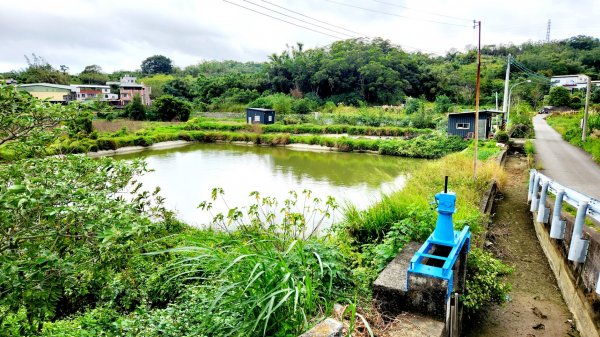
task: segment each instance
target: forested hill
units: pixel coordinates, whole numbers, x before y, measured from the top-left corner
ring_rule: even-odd
[[[443,56],[407,52],[383,39],[352,39],[335,42],[323,48],[305,49],[301,43],[278,54],[271,55],[266,63],[244,63],[233,61],[207,61],[181,69],[174,67],[167,74],[145,73],[136,72],[144,83],[151,86],[155,98],[165,93],[187,99],[206,109],[221,110],[234,106],[242,106],[263,96],[276,93],[290,94],[296,97],[304,97],[320,105],[328,101],[347,104],[397,104],[405,102],[407,97],[418,97],[432,101],[441,96],[445,96],[454,103],[467,106],[474,105],[476,73],[476,50],[472,49],[465,52],[452,51]],[[534,106],[541,104],[544,95],[548,93],[549,82],[547,78],[554,75],[585,73],[596,79],[600,78],[600,40],[594,37],[576,36],[569,39],[549,42],[529,42],[519,45],[489,45],[482,48],[482,65],[481,98],[483,105],[493,105],[496,91],[502,99],[506,62],[509,53],[517,60],[510,79],[528,78],[533,80],[532,85],[520,86],[514,94],[527,100]],[[15,77],[22,82],[45,82],[30,73],[36,65],[30,63],[28,69],[3,75]],[[91,75],[82,73],[78,77],[56,80],[56,75],[44,81],[81,81]],[[126,71],[103,75],[115,80]],[[59,72],[46,64],[38,62],[37,67],[46,66],[47,71]]]

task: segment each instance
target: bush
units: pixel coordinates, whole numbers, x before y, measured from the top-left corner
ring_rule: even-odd
[[[192,105],[188,102],[182,99],[174,97],[170,95],[164,95],[154,100],[150,116],[151,120],[170,121],[186,121],[188,120],[192,110]]]
[[[439,113],[445,113],[450,111],[452,107],[452,103],[450,99],[450,98],[445,95],[440,95],[436,97],[434,108],[434,112]]]
[[[125,115],[129,118],[135,120],[145,120],[146,118],[146,109],[144,105],[142,104],[141,97],[139,94],[135,94],[137,95],[134,95],[133,100],[126,106],[125,111]]]
[[[92,133],[93,129],[92,122],[93,116],[90,112],[82,111],[76,115],[68,120],[67,121],[67,126],[69,133],[70,137],[77,137],[77,135],[86,136]]]
[[[480,309],[484,306],[494,304],[501,304],[505,302],[511,289],[510,284],[504,283],[499,277],[512,273],[512,269],[493,257],[492,255],[478,248],[472,248],[467,261],[467,273],[468,277],[466,281],[466,295],[460,297],[466,309],[471,311]]]
[[[408,98],[405,105],[405,112],[408,114],[412,114],[416,112],[418,112],[424,109],[424,105],[422,101],[420,99],[412,98]]]
[[[501,143],[505,144],[509,141],[509,137],[507,132],[503,131],[498,131],[495,136],[495,140],[499,143]]]
[[[315,110],[317,106],[317,102],[306,98],[301,98],[303,99],[297,99],[293,101],[292,106],[292,112],[298,114],[307,114]]]
[[[570,95],[569,91],[565,88],[560,86],[555,87],[551,88],[548,98],[548,104],[554,106],[568,106],[570,102]]]

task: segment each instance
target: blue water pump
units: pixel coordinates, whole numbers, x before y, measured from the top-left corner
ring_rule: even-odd
[[[416,253],[411,260],[407,276],[407,286],[410,288],[409,278],[411,273],[434,278],[443,279],[448,281],[447,298],[452,294],[453,290],[455,264],[461,253],[467,254],[470,248],[470,241],[471,235],[469,226],[465,226],[461,231],[454,231],[452,216],[455,212],[456,196],[455,192],[448,192],[448,176],[445,177],[444,191],[436,194],[435,197],[437,208],[438,216],[435,230]]]

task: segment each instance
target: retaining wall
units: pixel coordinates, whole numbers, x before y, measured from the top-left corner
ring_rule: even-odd
[[[585,263],[577,263],[569,261],[567,257],[572,238],[575,217],[562,209],[561,217],[566,220],[566,225],[564,239],[558,240],[550,238],[550,221],[546,224],[537,222],[535,212],[533,217],[537,236],[553,271],[564,299],[574,316],[577,327],[582,336],[600,336],[600,296],[595,292],[596,284],[600,270],[600,232],[595,228],[585,225],[583,239],[589,240],[589,247]],[[545,206],[551,209],[549,219],[551,219],[554,211],[554,200],[548,196]]]

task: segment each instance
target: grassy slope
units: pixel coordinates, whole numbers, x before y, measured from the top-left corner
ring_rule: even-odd
[[[585,142],[581,141],[581,136],[580,121],[583,117],[582,113],[577,114],[565,115],[555,114],[551,115],[547,119],[548,124],[552,126],[565,140],[575,145],[580,147],[587,152],[590,153],[596,162],[600,163],[600,114],[590,114],[588,121],[588,126],[590,127],[591,133],[587,138]]]

